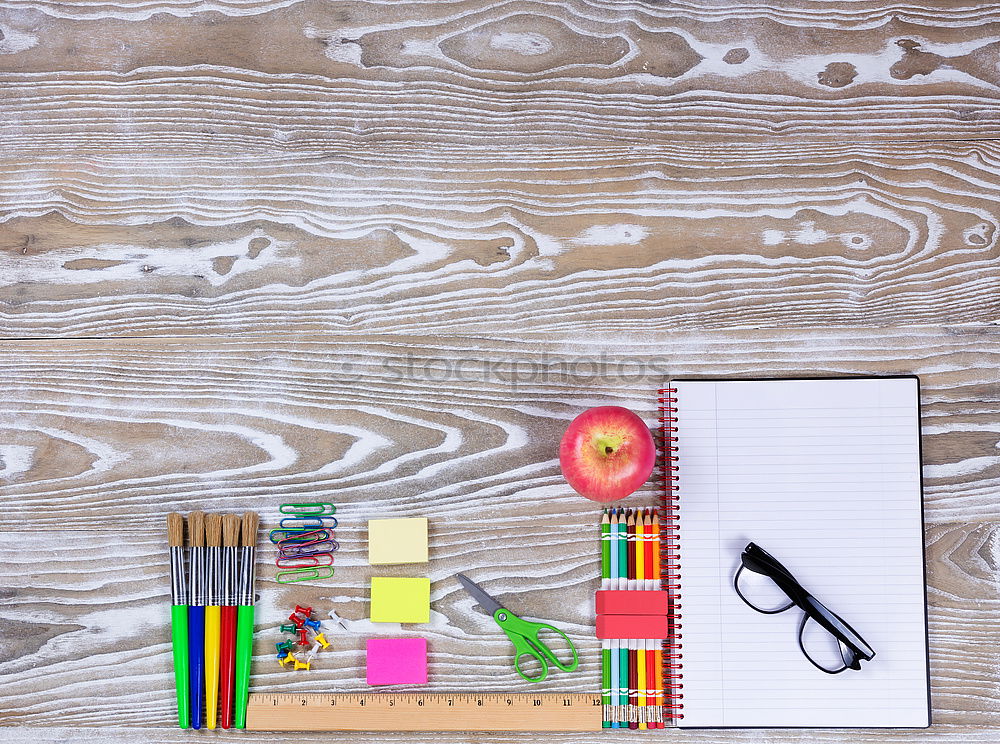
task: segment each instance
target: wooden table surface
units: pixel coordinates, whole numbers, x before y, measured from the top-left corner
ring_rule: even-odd
[[[655,390],[668,375],[917,374],[921,376],[934,727],[926,731],[670,731],[647,734],[694,742],[995,742],[1000,731],[1000,247],[1000,5],[974,0],[662,0],[444,0],[416,2],[310,0],[0,0],[0,742],[185,742],[198,735],[174,729],[164,517],[171,510],[257,511],[272,525],[280,502],[330,499],[340,507],[342,548],[335,580],[282,588],[262,565],[254,685],[260,691],[363,690],[368,578],[414,571],[365,566],[365,521],[371,517],[425,515],[431,519],[431,673],[433,690],[525,690],[510,664],[507,644],[451,578],[462,569],[523,612],[565,626],[584,653],[581,672],[550,676],[546,691],[593,691],[600,677],[591,606],[597,571],[596,509],[565,486],[555,456],[566,422],[588,406],[620,403],[655,421]],[[282,672],[271,657],[277,624],[295,602],[335,608],[362,629],[320,656],[311,672]],[[380,736],[387,744],[536,741],[539,737],[490,734]],[[363,736],[216,734],[224,739],[360,742]],[[625,734],[546,736],[554,744],[593,743]],[[629,503],[654,504],[652,483]]]

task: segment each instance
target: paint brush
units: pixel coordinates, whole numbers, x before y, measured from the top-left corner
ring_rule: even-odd
[[[188,611],[189,668],[191,712],[191,728],[201,729],[203,716],[204,668],[204,647],[205,563],[205,550],[204,545],[205,533],[204,512],[196,511],[188,514],[188,536],[190,544],[189,566],[190,600]]]
[[[167,514],[167,530],[169,550],[171,586],[171,618],[173,658],[177,706],[178,726],[183,729],[190,727],[188,632],[188,589],[185,568],[184,526],[183,517],[177,513]]]
[[[234,724],[235,728],[245,728],[246,715],[249,692],[250,666],[253,653],[254,607],[255,596],[254,589],[256,557],[255,552],[259,522],[259,515],[250,511],[243,515],[242,524],[242,545],[240,551],[239,593],[238,597],[236,645]]]
[[[235,666],[235,643],[237,620],[236,598],[237,594],[238,549],[240,535],[241,521],[237,515],[224,515],[222,524],[223,540],[223,593],[220,614],[220,716],[222,729],[232,728]]]
[[[219,679],[219,663],[222,579],[221,575],[222,559],[222,516],[218,514],[209,514],[205,516],[206,568],[205,573],[206,583],[205,634],[205,724],[208,729],[216,728],[218,705]]]

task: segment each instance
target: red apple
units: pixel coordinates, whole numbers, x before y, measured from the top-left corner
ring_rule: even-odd
[[[604,503],[619,500],[631,494],[647,481],[655,465],[656,453],[652,435],[641,418],[626,408],[615,406],[603,406],[590,409],[576,417],[567,428],[560,445],[560,463],[563,474],[570,486],[585,498]]]

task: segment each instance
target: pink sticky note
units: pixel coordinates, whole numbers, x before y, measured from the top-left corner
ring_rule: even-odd
[[[427,641],[423,638],[406,638],[402,639],[367,639],[367,684],[372,685],[413,684],[426,684],[428,680],[427,667]]]

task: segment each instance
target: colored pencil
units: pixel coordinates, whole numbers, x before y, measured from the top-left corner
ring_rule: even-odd
[[[663,665],[663,652],[662,647],[663,641],[658,640],[654,642],[653,661],[656,714],[656,728],[660,729],[664,728],[663,713],[664,698]],[[661,589],[661,545],[659,517],[654,511],[650,525],[652,540],[652,585],[654,589]]]
[[[606,639],[602,641],[602,699],[603,713],[602,728],[611,728],[612,717],[611,710],[611,641]],[[601,589],[610,589],[611,554],[610,521],[607,509],[605,510],[600,524],[601,564]]]
[[[242,544],[240,552],[240,572],[237,617],[235,673],[234,728],[245,729],[245,724],[249,692],[250,668],[253,651],[254,607],[255,597],[254,593],[257,533],[259,525],[259,517],[256,513],[248,512],[243,515],[242,526]]]
[[[188,526],[189,540],[191,545],[189,571],[191,596],[188,615],[189,664],[191,719],[191,728],[200,729],[202,725],[204,678],[205,640],[204,636],[205,600],[205,587],[204,512],[196,511],[188,514]]]
[[[207,594],[205,614],[205,726],[209,729],[216,729],[218,707],[220,632],[221,616],[222,516],[218,514],[207,514],[205,518],[206,544],[206,576]]]
[[[178,726],[184,730],[190,727],[189,655],[188,640],[188,588],[185,568],[184,527],[183,517],[176,512],[167,515],[167,527],[170,563],[171,587],[171,612],[172,648],[177,706]]]
[[[629,713],[628,720],[630,729],[638,729],[638,679],[637,675],[638,667],[638,646],[634,640],[630,640],[628,644],[629,670],[628,703]],[[634,591],[637,587],[636,549],[636,529],[635,514],[630,510],[627,522],[627,535],[629,543],[627,552],[628,560],[628,588]]]
[[[619,728],[620,716],[618,690],[620,675],[620,663],[619,652],[620,642],[616,639],[610,639],[610,662],[611,666],[609,680],[611,713],[610,728]],[[609,564],[608,579],[606,583],[602,581],[602,588],[617,589],[619,572],[618,549],[618,511],[612,508],[609,519]]]
[[[618,666],[619,674],[617,679],[618,693],[618,714],[619,728],[628,728],[628,645],[624,640],[618,640],[619,660]],[[627,520],[624,510],[619,510],[617,528],[618,546],[618,584],[617,589],[624,590],[628,588],[627,573],[628,567],[627,558],[628,552],[627,529]]]
[[[223,594],[220,615],[220,675],[219,679],[220,699],[220,723],[223,729],[231,729],[233,720],[233,711],[235,660],[235,640],[237,620],[236,598],[237,590],[236,584],[238,567],[238,548],[241,522],[237,515],[224,515],[223,520]]]
[[[658,641],[651,639],[644,641],[646,681],[647,692],[646,696],[647,714],[646,718],[648,728],[656,728],[656,716],[655,655],[654,648]],[[653,550],[652,518],[651,511],[648,507],[643,517],[644,527],[644,567],[645,589],[654,590],[659,588],[653,578],[654,555]]]
[[[647,730],[647,686],[645,641],[638,639],[636,643],[637,651],[636,657],[637,703],[638,729]],[[635,563],[636,569],[636,588],[643,591],[646,587],[645,574],[645,548],[646,544],[645,533],[645,517],[640,510],[635,519],[635,539],[634,546],[636,557]]]

